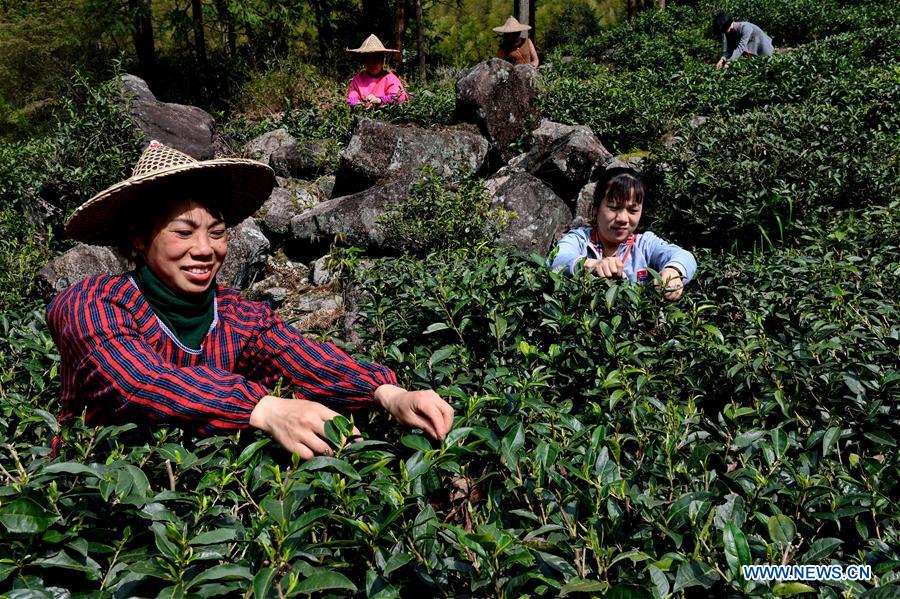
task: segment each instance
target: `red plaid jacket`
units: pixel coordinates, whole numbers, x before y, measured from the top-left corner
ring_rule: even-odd
[[[184,347],[158,319],[130,276],[94,276],[62,292],[48,307],[47,322],[61,354],[61,423],[86,410],[86,424],[97,425],[129,421],[170,423],[202,433],[247,427],[253,407],[281,379],[296,389],[299,396],[343,409],[373,403],[375,389],[382,384],[396,384],[396,376],[388,367],[354,360],[332,344],[311,341],[286,324],[266,306],[247,300],[234,290],[218,287],[214,321],[199,351]]]

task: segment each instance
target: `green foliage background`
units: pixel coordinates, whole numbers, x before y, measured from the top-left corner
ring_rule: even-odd
[[[343,282],[363,294],[359,350],[395,368],[408,387],[434,387],[457,408],[454,431],[440,446],[375,414],[352,414],[367,439],[348,443],[349,422],[339,418],[328,430],[337,454],[300,463],[252,432],[193,440],[174,428],[58,426],[59,357],[28,287],[29,273],[59,246],[58,221],[72,206],[125,174],[138,150],[112,87],[76,78],[46,135],[0,146],[0,592],[11,597],[352,596],[519,596],[708,597],[744,596],[893,597],[900,594],[900,459],[898,455],[900,237],[900,129],[897,116],[900,63],[888,1],[728,0],[726,8],[765,27],[789,52],[715,71],[716,43],[707,35],[712,3],[678,3],[594,34],[562,41],[544,72],[543,116],[559,121],[589,124],[608,148],[643,150],[654,203],[643,224],[693,250],[701,268],[679,303],[664,302],[655,288],[549,272],[542,256],[519,256],[481,244],[414,257],[348,260],[358,267]],[[348,137],[353,115],[338,101],[313,101],[299,85],[283,108],[263,104],[294,75],[317,82],[315,70],[283,64],[254,76],[234,99],[246,110],[227,124],[237,140],[280,124],[299,137],[329,137],[338,149]],[[741,564],[869,564],[871,581],[753,583],[740,577]],[[415,100],[382,116],[431,126],[445,123],[454,97],[450,75],[416,91]],[[448,190],[425,178],[419,199],[448,202],[448,213],[483,200],[468,185]],[[39,198],[56,209],[40,228],[23,215]],[[49,459],[49,441],[59,432],[66,440],[60,458]]]

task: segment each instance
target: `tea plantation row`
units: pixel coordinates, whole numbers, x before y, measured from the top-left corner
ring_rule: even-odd
[[[332,431],[338,454],[300,464],[251,434],[191,441],[172,429],[138,435],[134,426],[66,430],[68,444],[60,461],[45,459],[56,420],[34,400],[54,397],[58,384],[54,351],[35,314],[28,329],[4,319],[3,383],[3,436],[0,575],[17,589],[86,588],[122,596],[215,595],[251,587],[257,596],[343,589],[385,598],[410,593],[509,597],[614,591],[621,596],[783,594],[812,588],[793,583],[774,587],[743,581],[737,569],[746,563],[853,563],[873,565],[878,585],[865,596],[886,597],[898,591],[900,564],[897,353],[900,343],[898,222],[896,203],[860,218],[844,217],[831,229],[810,231],[806,249],[732,256],[702,251],[700,278],[678,305],[662,301],[654,288],[581,277],[574,280],[547,271],[540,262],[483,249],[431,256],[422,262],[382,261],[359,274],[370,301],[364,308],[366,353],[396,368],[411,386],[433,386],[454,400],[459,419],[442,447],[357,413],[368,440],[343,445],[340,423]],[[873,582],[816,584],[818,597],[860,596]]]

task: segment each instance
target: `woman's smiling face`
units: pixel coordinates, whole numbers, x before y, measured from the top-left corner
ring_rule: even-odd
[[[166,286],[178,294],[189,296],[205,292],[213,283],[227,253],[226,228],[222,217],[213,213],[203,205],[194,201],[186,200],[175,204],[170,211],[150,233],[147,239],[133,238],[132,243],[147,264]]]
[[[604,242],[604,246],[617,246],[625,242],[630,234],[636,230],[642,214],[643,202],[636,202],[633,190],[627,201],[620,200],[611,202],[609,198],[604,198],[597,209],[596,224],[600,239]]]

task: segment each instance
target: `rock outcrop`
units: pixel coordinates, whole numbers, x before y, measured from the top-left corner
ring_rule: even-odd
[[[407,197],[409,185],[416,180],[415,174],[397,177],[385,185],[347,196],[339,197],[323,202],[312,209],[291,219],[291,239],[299,245],[319,245],[326,243],[336,235],[342,235],[348,243],[378,249],[393,247],[385,236],[383,227],[379,221],[384,213]]]
[[[459,127],[431,130],[409,125],[398,125],[363,117],[357,120],[352,137],[346,148],[342,151],[334,194],[341,195],[355,193],[372,186],[377,182],[419,170],[423,166],[430,166],[437,176],[448,181],[463,171],[478,172],[484,165],[489,147],[487,140],[472,127]]]
[[[500,232],[498,243],[526,253],[545,253],[570,224],[573,214],[563,201],[543,182],[527,172],[508,170],[499,173],[485,182],[485,187],[491,198],[492,207],[515,212],[515,216],[504,230]]]
[[[462,121],[475,123],[482,127],[489,139],[504,161],[510,160],[516,153],[509,145],[528,133],[528,127],[536,119],[536,109],[534,102],[537,92],[538,71],[529,65],[514,66],[506,61],[494,58],[463,72],[456,82],[456,115]]]
[[[251,283],[254,277],[262,272],[265,267],[267,255],[270,249],[270,242],[264,235],[254,219],[250,217],[228,230],[228,249],[226,258],[217,276],[217,282],[225,286],[240,289]]]
[[[329,150],[327,142],[320,140],[305,140],[283,145],[271,154],[269,164],[278,176],[308,179],[321,175],[327,170]]]
[[[572,227],[589,226],[592,221],[591,208],[596,187],[596,181],[591,181],[584,186],[580,192],[576,200],[576,205]]]
[[[310,209],[320,202],[321,198],[315,191],[315,185],[304,186],[298,184],[275,188],[267,200],[255,215],[257,221],[264,234],[273,241],[279,241],[290,235],[290,223],[294,217]]]
[[[516,166],[528,171],[548,184],[558,195],[574,205],[575,197],[586,183],[597,166],[610,160],[612,156],[587,126],[570,126],[543,119],[538,128],[532,132],[532,146],[529,152],[515,160]]]
[[[132,263],[110,247],[89,245],[80,243],[58,256],[55,257],[36,274],[36,283],[41,296],[46,302],[63,290],[91,276],[99,274],[119,275],[135,267]]]
[[[288,145],[295,144],[297,140],[284,128],[279,128],[262,134],[247,143],[242,152],[244,157],[259,161],[269,165],[272,154]]]
[[[197,107],[158,101],[144,80],[132,75],[126,74],[120,77],[120,87],[122,95],[128,104],[129,113],[133,123],[141,132],[147,142],[154,139],[164,144],[179,150],[199,160],[212,158],[215,153],[213,138],[214,119],[209,113]]]

